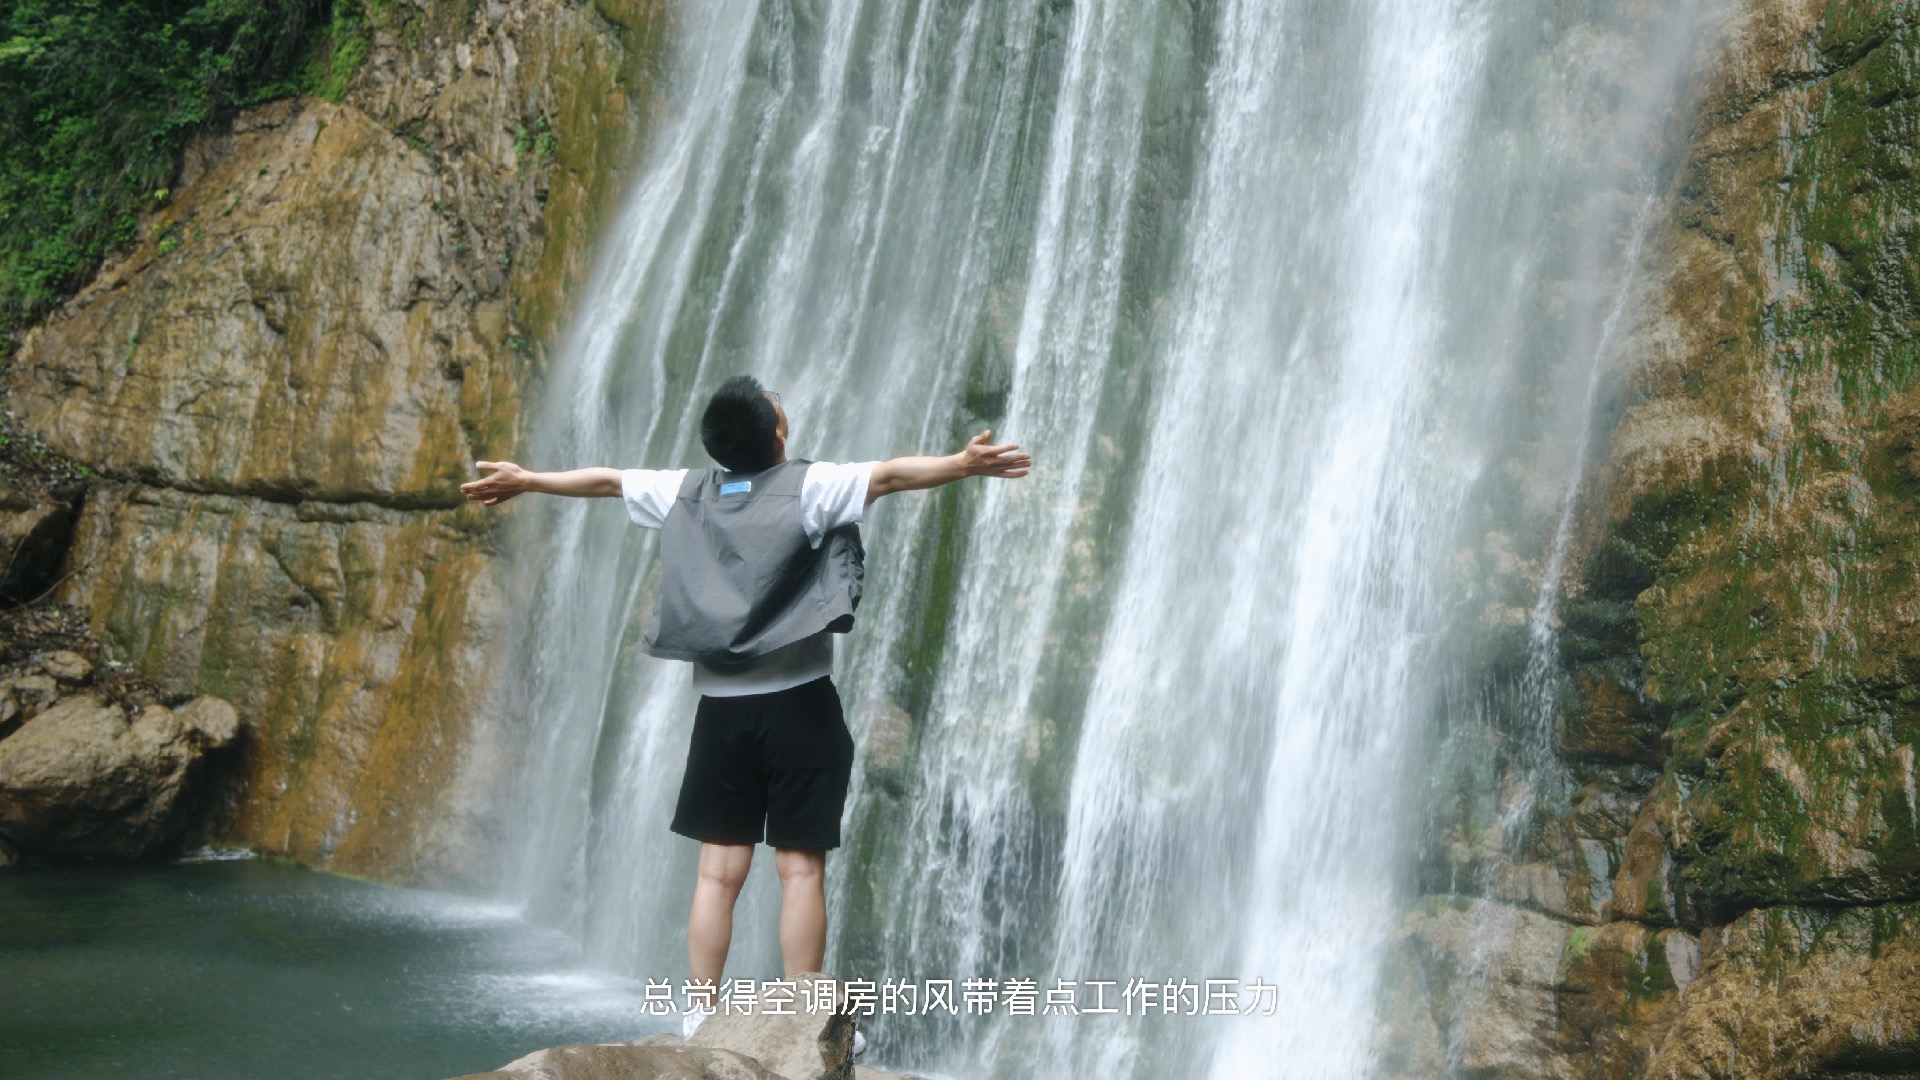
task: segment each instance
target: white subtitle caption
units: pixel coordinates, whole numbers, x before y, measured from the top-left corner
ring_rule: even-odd
[[[843,1012],[856,1016],[986,1016],[1111,1015],[1134,1016],[1273,1015],[1278,1006],[1278,986],[1259,978],[1243,984],[1239,979],[1056,979],[1047,987],[1030,978],[1007,978],[842,980],[728,979],[715,984],[705,980],[683,980],[679,985],[681,999],[710,1002],[717,989],[719,1013],[778,1015]],[[657,1016],[671,1015],[676,1009],[672,979],[646,979],[642,1011]]]

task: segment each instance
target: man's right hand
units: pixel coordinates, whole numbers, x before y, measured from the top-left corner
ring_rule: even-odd
[[[870,504],[880,497],[899,491],[927,489],[958,481],[970,476],[987,476],[1014,478],[1027,476],[1031,466],[1031,454],[1019,452],[1018,444],[992,445],[988,441],[992,433],[988,430],[972,438],[962,451],[941,457],[915,456],[896,458],[876,463],[872,472],[866,501]]]
[[[478,461],[474,463],[479,470],[491,472],[487,476],[461,485],[461,490],[468,501],[477,501],[488,506],[495,505],[531,489],[530,480],[532,473],[511,462],[498,462]]]

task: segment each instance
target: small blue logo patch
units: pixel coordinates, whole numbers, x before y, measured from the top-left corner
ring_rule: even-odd
[[[724,483],[720,486],[719,493],[723,495],[729,495],[747,493],[751,491],[751,481],[738,481],[736,482]]]

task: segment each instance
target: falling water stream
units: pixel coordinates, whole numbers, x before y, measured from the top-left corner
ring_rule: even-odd
[[[828,861],[833,927],[827,967],[847,977],[1114,980],[1112,1004],[1127,981],[1229,978],[1272,988],[1253,1016],[883,1017],[870,1024],[880,1061],[963,1075],[1233,1076],[1360,1077],[1372,1070],[1377,969],[1407,889],[1413,786],[1444,671],[1474,654],[1460,554],[1494,531],[1557,575],[1565,493],[1586,456],[1594,374],[1620,316],[1615,301],[1690,49],[1692,13],[1617,0],[1289,0],[1152,3],[772,1],[681,5],[669,101],[554,362],[524,462],[533,467],[702,465],[694,418],[723,376],[749,370],[784,396],[796,456],[847,461],[950,449],[987,427],[1033,451],[1032,476],[888,497],[869,513],[868,595],[835,667],[861,753],[842,848]],[[646,658],[637,642],[658,576],[654,539],[604,502],[555,500],[519,512],[517,704],[529,735],[510,805],[514,853],[504,891],[613,971],[682,979],[694,845],[666,831],[694,711],[686,666]],[[728,976],[776,976],[777,887],[763,867],[742,899]]]

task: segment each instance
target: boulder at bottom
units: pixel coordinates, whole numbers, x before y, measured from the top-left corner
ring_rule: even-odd
[[[802,973],[792,981],[792,990],[763,995],[752,1003],[732,1003],[704,1021],[689,1041],[689,1045],[722,1048],[745,1054],[788,1080],[851,1080],[854,1021],[846,1012],[809,1009],[809,1003],[844,1000],[844,993],[830,974]]]
[[[60,700],[0,742],[0,834],[24,847],[52,855],[101,860],[137,859],[156,852],[180,833],[195,810],[204,755],[231,742],[239,733],[231,705],[211,699],[196,701],[178,712],[151,704],[130,718],[124,709],[89,693]]]
[[[459,1077],[455,1080],[781,1080],[778,1076],[750,1058],[735,1052],[716,1048],[637,1043],[568,1045],[534,1052],[495,1071]]]
[[[746,1008],[736,1006],[707,1018],[689,1041],[673,1035],[655,1035],[630,1043],[564,1046],[530,1054],[494,1072],[465,1075],[454,1080],[867,1080],[920,1080],[856,1066],[850,1061],[855,1021],[845,1012],[809,1009],[806,1005],[827,1000],[842,1002],[844,997],[830,975],[804,972],[789,985],[792,992],[765,998]]]

